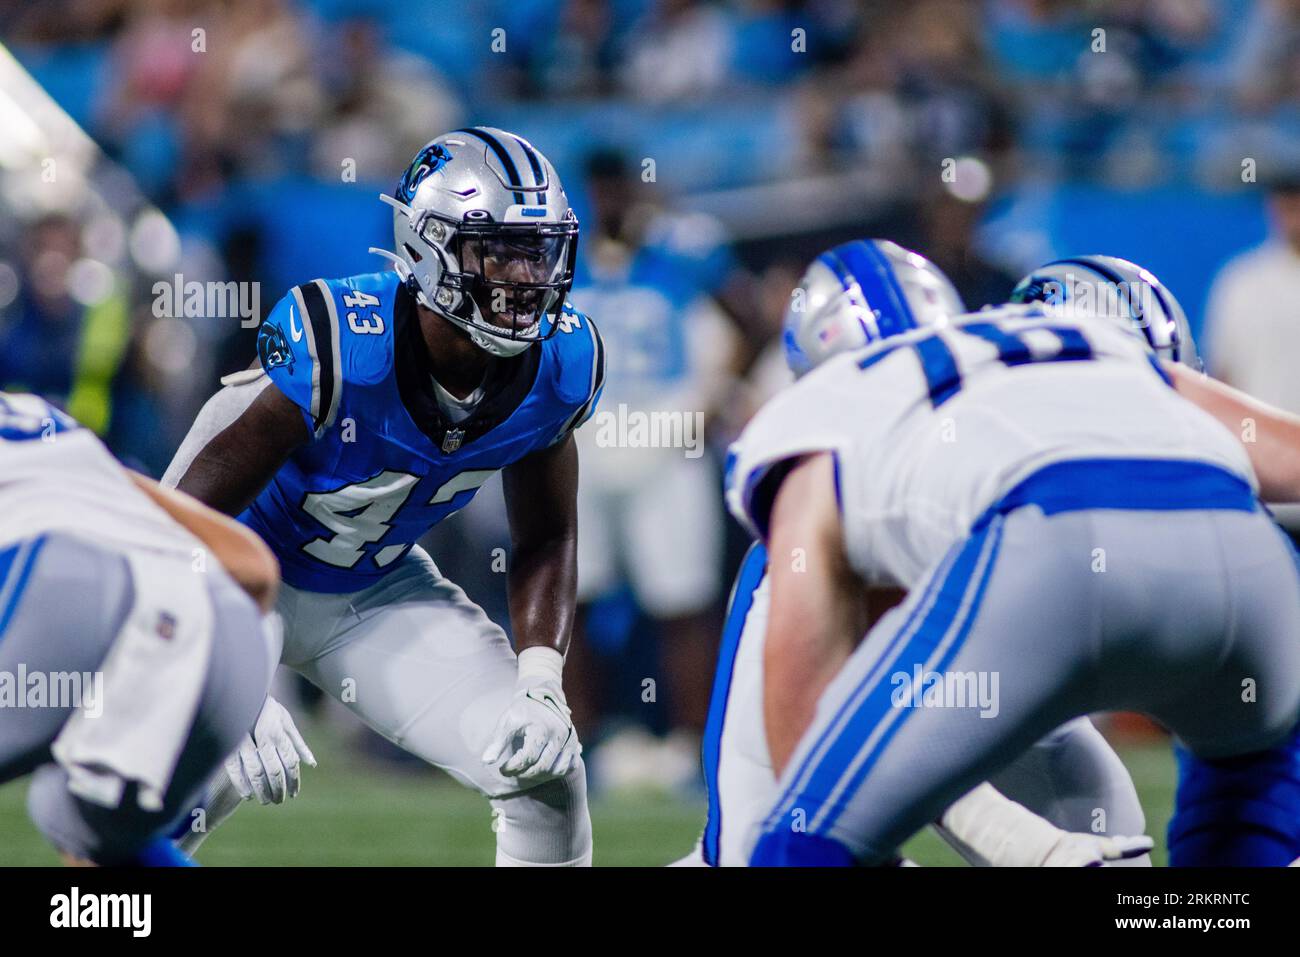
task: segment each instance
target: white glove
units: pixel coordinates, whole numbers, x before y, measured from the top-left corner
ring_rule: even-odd
[[[1107,863],[1133,859],[1149,853],[1153,847],[1153,840],[1146,836],[1131,837],[1098,835],[1083,833],[1063,832],[1060,838],[1039,866],[1048,867],[1092,867],[1103,866]]]
[[[519,655],[516,690],[507,709],[498,721],[482,757],[483,764],[497,766],[503,775],[529,782],[563,777],[576,766],[582,750],[570,717],[561,682],[563,656],[553,648],[535,646],[524,649]]]
[[[936,829],[969,863],[978,866],[1084,867],[1137,858],[1151,850],[1154,842],[1147,836],[1128,837],[1066,832],[1003,795],[987,783],[983,783],[953,803],[935,825]]]
[[[235,753],[225,760],[227,775],[244,801],[255,797],[260,804],[280,803],[299,794],[301,783],[301,761],[315,768],[317,761],[296,727],[288,711],[275,699],[268,696],[251,735],[246,735]]]

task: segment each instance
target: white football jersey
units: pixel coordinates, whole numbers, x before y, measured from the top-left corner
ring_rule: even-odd
[[[120,464],[93,433],[36,396],[0,393],[0,548],[48,532],[63,532],[102,546],[130,550],[140,548],[188,557],[201,546],[197,538],[188,533],[132,483]]]
[[[727,498],[730,511],[756,535],[764,538],[773,489],[763,479],[782,463],[811,452],[834,452],[844,534],[851,565],[868,583],[909,587],[954,543],[968,534],[973,523],[1020,481],[1045,466],[1062,460],[1127,458],[1193,460],[1222,466],[1258,488],[1247,454],[1235,437],[1212,417],[1178,395],[1157,370],[1143,339],[1111,322],[1066,320],[1033,303],[964,315],[944,327],[918,330],[830,360],[764,405],[732,447],[727,473]]]

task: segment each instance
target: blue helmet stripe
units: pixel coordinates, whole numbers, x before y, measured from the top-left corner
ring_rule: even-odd
[[[856,281],[865,296],[867,306],[877,313],[877,335],[870,338],[891,336],[918,327],[910,305],[889,261],[873,242],[860,240],[839,246],[827,254],[839,260],[844,268]]]

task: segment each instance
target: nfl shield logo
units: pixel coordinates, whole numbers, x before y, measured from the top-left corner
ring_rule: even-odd
[[[450,454],[458,450],[462,442],[465,433],[463,429],[454,428],[446,431],[442,444],[441,449],[445,453]]]

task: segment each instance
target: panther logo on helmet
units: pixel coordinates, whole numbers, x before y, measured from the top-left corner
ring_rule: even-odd
[[[413,201],[419,184],[428,176],[452,160],[452,153],[444,146],[437,143],[430,143],[419,152],[403,175],[395,192],[395,196],[408,204]]]

